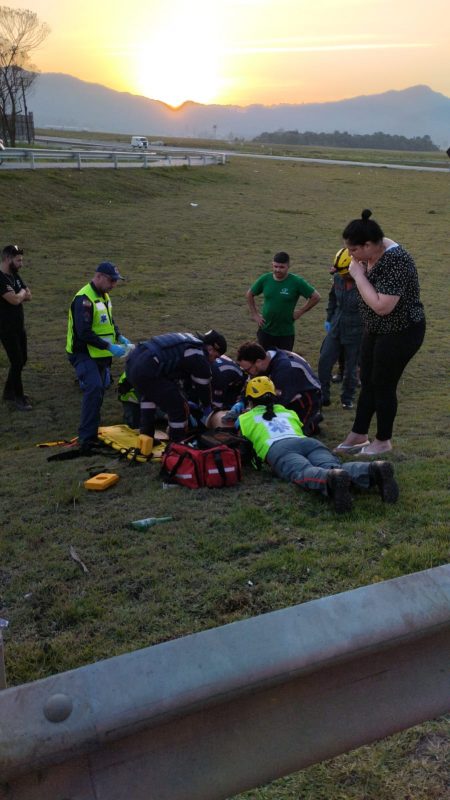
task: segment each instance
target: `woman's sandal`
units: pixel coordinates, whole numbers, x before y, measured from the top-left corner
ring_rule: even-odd
[[[367,440],[358,444],[348,445],[344,443],[339,444],[333,451],[335,454],[346,453],[350,454],[359,452],[363,448],[369,445],[371,441]]]

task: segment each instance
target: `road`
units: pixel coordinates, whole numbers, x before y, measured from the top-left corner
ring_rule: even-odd
[[[165,155],[172,153],[189,153],[201,155],[212,155],[223,156],[227,159],[232,158],[248,158],[260,160],[268,160],[339,166],[354,166],[360,168],[375,168],[429,172],[450,173],[450,161],[448,167],[432,167],[370,162],[362,162],[351,160],[342,160],[261,154],[238,152],[231,150],[215,150],[200,148],[186,147],[158,146],[152,145],[152,150]],[[93,147],[110,151],[130,151],[132,146],[119,142],[110,142],[63,137],[37,136],[35,141],[45,143],[52,143],[60,146],[89,148]],[[68,164],[55,164],[54,167],[63,167],[68,168]],[[166,162],[155,162],[155,166],[164,166]],[[105,167],[105,164],[97,164],[99,168]],[[137,166],[132,163],[126,166]],[[7,168],[13,168],[11,164]]]

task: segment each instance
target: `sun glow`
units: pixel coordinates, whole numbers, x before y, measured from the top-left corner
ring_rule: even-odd
[[[134,53],[136,73],[134,82],[138,92],[153,99],[158,99],[176,108],[188,99],[201,103],[210,103],[216,101],[220,92],[219,64],[221,47],[211,4],[204,2],[196,2],[195,13],[180,5],[170,20],[151,30],[147,36],[143,36]]]

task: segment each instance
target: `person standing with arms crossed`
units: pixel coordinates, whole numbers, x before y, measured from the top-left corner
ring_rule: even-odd
[[[0,270],[0,340],[4,347],[10,363],[10,367],[3,393],[3,400],[7,403],[21,411],[31,411],[32,406],[28,398],[24,393],[22,381],[22,371],[27,361],[27,337],[24,322],[24,316],[23,303],[31,301],[32,297],[30,290],[20,276],[19,271],[23,264],[23,250],[16,245],[7,245],[2,252]]]
[[[127,349],[131,344],[127,338],[121,335],[114,321],[109,293],[123,279],[115,265],[110,262],[102,262],[97,267],[91,282],[82,287],[73,299],[69,311],[66,351],[70,362],[74,368],[83,394],[79,435],[80,450],[88,454],[96,443],[104,392],[110,384],[110,369],[112,356],[121,357],[127,353]]]
[[[289,255],[282,251],[275,254],[272,263],[272,272],[268,272],[260,276],[248,290],[246,296],[251,316],[258,326],[257,337],[258,341],[265,350],[276,348],[292,351],[294,346],[295,334],[294,322],[302,316],[319,302],[321,298],[316,289],[305,280],[299,276],[289,273],[290,263]],[[254,297],[263,294],[263,305],[261,313],[257,308]],[[306,298],[306,303],[296,308],[300,296]]]

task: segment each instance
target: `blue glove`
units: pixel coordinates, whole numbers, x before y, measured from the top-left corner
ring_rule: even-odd
[[[112,355],[118,357],[124,356],[127,350],[125,346],[114,344],[109,344],[108,348]]]
[[[327,321],[325,321],[324,324],[325,331],[328,333],[330,331],[331,327],[331,322]]]
[[[121,334],[120,334],[118,338],[118,341],[122,344],[126,346],[132,345],[131,344],[131,342],[126,337]]]
[[[224,421],[233,421],[237,419],[241,413],[245,410],[245,406],[244,401],[240,400],[233,405],[226,413],[223,418]]]
[[[243,400],[239,400],[234,404],[230,410],[234,413],[236,413],[237,416],[245,410],[245,404]]]

